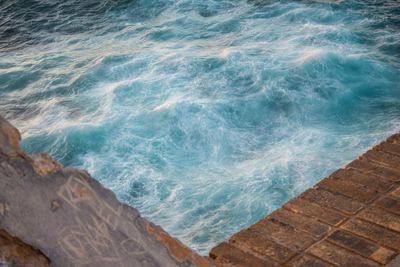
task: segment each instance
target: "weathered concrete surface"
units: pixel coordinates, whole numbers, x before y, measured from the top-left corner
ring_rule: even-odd
[[[294,266],[298,267],[327,266],[346,266],[350,267],[367,266],[379,266],[400,267],[400,134],[396,134],[367,152],[358,159],[324,179],[316,185],[257,223],[232,236],[230,240],[219,245],[210,252],[210,257],[215,260],[217,265],[228,266]]]
[[[28,156],[19,148],[20,134],[10,123],[0,117],[0,230],[5,235],[0,235],[0,266],[6,262],[12,266],[47,266],[50,260],[51,266],[106,266],[206,266],[210,265],[208,259],[198,255],[170,236],[160,228],[142,218],[136,209],[120,203],[112,192],[104,187],[84,171],[64,167],[44,154]]]

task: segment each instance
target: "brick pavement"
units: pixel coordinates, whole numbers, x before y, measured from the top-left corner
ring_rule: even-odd
[[[210,256],[218,266],[291,266],[295,267],[332,266],[381,266],[400,267],[400,134],[395,134],[343,168],[338,170],[317,184],[252,226],[237,233],[229,239],[211,250]]]

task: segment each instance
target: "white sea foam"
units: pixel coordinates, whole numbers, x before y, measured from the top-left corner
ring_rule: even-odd
[[[179,102],[182,101],[182,97],[177,95],[175,96],[173,96],[167,99],[166,101],[159,105],[154,108],[153,111],[159,111],[163,110],[168,109],[175,105]]]
[[[311,60],[315,59],[320,57],[326,53],[326,50],[325,50],[321,48],[312,48],[304,51],[297,60],[298,63],[303,64],[308,61]]]
[[[23,132],[23,144],[29,152],[49,152],[65,164],[87,169],[122,200],[138,208],[142,215],[156,223],[202,254],[207,254],[210,247],[226,239],[235,232],[255,222],[280,205],[389,134],[399,129],[399,60],[396,48],[395,27],[388,23],[383,27],[377,26],[388,15],[360,1],[354,13],[350,3],[342,6],[304,1],[251,1],[209,0],[153,1],[140,0],[136,1],[107,1],[110,5],[128,4],[122,8],[114,6],[102,15],[86,12],[80,15],[59,13],[66,22],[52,21],[44,29],[35,21],[20,21],[38,42],[11,52],[2,53],[0,65],[0,108]],[[16,12],[32,12],[25,3]],[[59,25],[49,32],[52,24]]]

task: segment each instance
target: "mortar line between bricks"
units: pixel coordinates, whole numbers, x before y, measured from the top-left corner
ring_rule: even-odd
[[[335,171],[304,192],[311,191],[293,198],[294,202],[289,201],[281,206],[281,208],[269,214],[257,222],[266,221],[266,225],[257,223],[247,228],[253,231],[261,230],[262,237],[253,236],[250,244],[244,240],[229,239],[228,243],[241,251],[246,252],[262,260],[263,257],[274,262],[284,262],[282,266],[310,264],[328,264],[336,266],[343,264],[373,264],[380,266],[391,263],[395,257],[399,255],[398,242],[396,238],[398,233],[397,224],[393,226],[379,218],[386,214],[390,220],[397,220],[397,206],[397,202],[383,202],[378,207],[378,203],[400,188],[400,134],[396,134],[368,150],[355,160],[338,169],[339,173]],[[337,231],[341,231],[346,236],[339,238],[328,238]],[[359,186],[361,190],[354,190],[354,195],[345,187],[347,183],[354,189]],[[376,208],[376,214],[363,218],[359,215],[375,211]],[[294,253],[280,254],[280,249],[288,249]],[[269,226],[269,222],[277,222],[277,228]],[[280,216],[279,210],[285,210],[292,213],[284,213]],[[334,183],[329,180],[326,184],[322,181],[337,178]],[[220,257],[225,258],[222,250],[216,258]],[[331,254],[336,246],[338,253]],[[338,256],[345,257],[341,260],[334,258]],[[360,223],[354,224],[348,224],[353,221]],[[399,199],[395,194],[392,199]],[[343,184],[336,184],[343,180]],[[397,146],[390,147],[391,143]],[[226,259],[230,263],[228,255]],[[262,243],[265,238],[266,243]]]
[[[341,228],[341,227],[350,220],[356,218],[359,213],[366,209],[370,207],[375,203],[382,199],[388,195],[392,192],[399,188],[399,187],[395,181],[394,185],[380,195],[365,204],[360,203],[364,205],[358,210],[350,216],[346,215],[345,219],[337,225],[334,226],[330,225],[328,226],[331,228],[326,234],[319,238],[312,244],[303,250],[295,256],[289,260],[284,263],[287,264],[292,260],[297,257],[308,255],[307,250],[313,246],[325,240],[328,242],[327,238],[334,232],[340,229],[350,233],[373,243],[378,243],[375,241],[358,235],[354,233]],[[339,246],[345,249],[349,252],[362,257],[366,259],[372,260],[366,257],[348,249],[341,246]],[[391,250],[394,249],[386,246],[380,245],[381,246]],[[353,199],[336,192],[335,193],[348,198]],[[378,226],[391,230],[389,228],[378,225]],[[314,218],[307,215],[301,214],[310,218]],[[371,223],[372,222],[358,218],[364,221]],[[322,260],[322,259],[314,255],[311,256],[318,258]],[[377,263],[382,265],[381,263],[371,260]],[[329,176],[323,179],[330,178],[330,174]],[[335,245],[339,245],[331,242],[329,242]],[[282,207],[286,210],[288,208]],[[346,165],[343,169],[346,169]],[[334,209],[333,210],[337,211],[339,210]],[[313,203],[318,205],[318,203]],[[377,225],[378,224],[373,223],[373,224]],[[341,213],[345,213],[338,211]]]
[[[373,259],[367,258],[363,255],[347,248],[341,245],[342,244],[335,243],[331,241],[328,239],[323,239],[330,243],[336,246],[340,247],[344,249],[350,253],[354,254],[369,260],[374,262],[376,263],[384,266],[385,264],[380,263]],[[354,233],[344,229],[340,229],[340,230],[358,237],[366,240],[372,243],[376,244],[376,241],[373,241],[364,237],[358,235]],[[382,245],[379,244],[379,246],[383,247],[390,250],[394,250],[392,248],[386,247]]]
[[[286,266],[290,267],[290,263],[294,260],[298,258],[302,258],[301,257],[306,255],[308,256],[311,256],[318,259],[319,260],[328,264],[335,266],[339,266],[339,265],[331,263],[331,262],[326,261],[326,260],[314,255],[305,253],[301,252],[303,253],[300,253],[294,256],[291,260],[284,263],[284,266]],[[318,243],[321,241],[316,242]]]
[[[349,166],[347,166],[343,169],[353,170],[358,172],[364,175],[369,175],[380,179],[386,182],[392,183],[396,183],[396,184],[400,182],[400,178],[398,181],[394,181],[384,176],[378,175],[373,173],[369,173],[357,168]],[[394,171],[394,169],[389,169],[391,168],[380,166],[382,165],[376,165],[381,167],[390,171]],[[367,160],[363,160],[366,162],[373,163],[373,162]],[[400,176],[400,172],[398,175]]]
[[[373,259],[367,258],[363,255],[347,248],[337,243],[335,243],[326,238],[326,239],[320,241],[319,243],[325,240],[330,243],[336,246],[340,247],[344,249],[348,252],[361,257],[369,260],[380,265],[385,266],[385,264],[380,263]],[[340,229],[340,230],[351,234],[355,236],[366,240],[372,243],[377,244],[377,242],[359,235],[355,233],[349,231],[345,229]],[[378,245],[389,250],[393,251],[393,248],[391,248],[380,244]],[[395,256],[397,256],[396,254]]]
[[[339,229],[352,234],[356,236],[364,239],[376,244],[377,242],[373,240],[369,239],[365,237],[341,228],[341,226],[348,222],[350,220],[356,218],[358,214],[369,207],[373,206],[373,204],[384,198],[392,192],[398,189],[400,186],[392,186],[389,190],[385,192],[380,196],[379,196],[372,201],[365,205],[352,215],[350,217],[346,218],[336,226],[329,226],[332,228],[325,235],[309,246],[296,256],[308,255],[307,250],[313,246],[324,241],[325,240],[330,243],[343,248],[347,251],[353,254],[358,255],[366,259],[371,260],[383,266],[383,264],[371,259],[367,258],[366,257],[346,248],[335,243],[331,242],[327,239],[331,234]],[[363,219],[358,217],[358,219],[368,222],[386,229],[391,230],[391,229]],[[379,244],[382,247],[389,249],[393,251],[395,249]],[[311,255],[322,260],[324,260],[314,255]],[[284,263],[288,264],[292,259]],[[397,232],[399,231],[394,231]]]
[[[398,172],[396,169],[388,165],[383,162],[378,161],[371,159],[363,157],[365,155],[362,155],[358,158],[361,160],[363,160],[374,163],[374,164],[387,169],[392,170],[396,170],[394,171]],[[379,151],[372,149],[368,151],[375,151],[388,154],[392,156],[400,159],[400,157],[386,152],[384,151]]]
[[[234,247],[239,249],[244,252],[248,253],[262,260],[265,258],[269,260],[270,261],[275,262],[280,264],[282,263],[274,259],[269,256],[265,255],[260,255],[262,254],[258,253],[250,248],[248,248],[244,245],[241,244],[241,242],[232,242],[228,241],[228,243]],[[290,260],[296,256],[298,254],[296,254],[290,258]],[[275,241],[268,239],[268,240],[277,244],[278,245]],[[282,246],[288,249],[290,248],[283,246]],[[283,262],[282,264],[284,264]]]

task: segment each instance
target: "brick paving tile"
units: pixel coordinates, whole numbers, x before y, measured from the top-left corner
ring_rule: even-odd
[[[315,238],[311,235],[301,231],[296,230],[291,226],[287,224],[282,223],[278,221],[267,219],[269,220],[265,219],[260,221],[251,227],[251,229],[260,232],[261,234],[265,234],[269,238],[277,243],[290,249],[296,252],[300,252],[315,242]]]
[[[319,188],[336,193],[338,193],[355,200],[362,202],[362,203],[369,202],[379,196],[379,192],[377,190],[373,190],[368,187],[364,185],[357,184],[347,180],[334,176],[325,179],[316,185]]]
[[[366,174],[374,175],[379,177],[383,180],[395,182],[400,180],[400,170],[398,171],[380,165],[366,160],[355,160],[347,165],[346,168],[347,169],[351,168],[357,170]]]
[[[400,171],[400,157],[384,152],[380,151],[371,150],[367,152],[361,157],[369,160],[383,165],[396,170],[396,171]]]
[[[343,225],[342,224],[341,228],[363,237],[370,240],[374,241],[379,244],[388,247],[397,251],[400,251],[400,233],[394,231],[372,223],[358,219],[352,219]]]
[[[374,147],[374,150],[386,152],[395,155],[400,156],[400,144],[395,144],[385,141],[378,145],[379,146]]]
[[[296,229],[304,231],[316,237],[320,237],[324,235],[328,232],[330,228],[329,226],[318,221],[314,219],[295,212],[284,209],[279,209],[274,212],[267,217],[272,218],[279,221],[290,225]]]
[[[245,229],[234,235],[230,240],[231,243],[240,244],[238,245],[244,246],[248,249],[253,251],[258,254],[269,257],[279,262],[283,263],[294,257],[297,253],[291,250],[268,239],[269,238],[265,235],[250,229]]]
[[[284,208],[298,213],[312,217],[322,222],[324,222],[330,225],[335,226],[339,224],[344,221],[348,216],[338,212],[321,206],[317,204],[301,198],[296,198],[284,204]]]
[[[243,251],[227,243],[222,243],[211,250],[210,255],[211,258],[217,260],[217,266],[244,266],[265,267],[277,267],[282,265],[275,262],[267,260],[261,259]]]
[[[400,214],[400,198],[394,198],[390,196],[388,196],[386,197],[381,199],[376,202],[375,205],[388,211],[398,214]]]
[[[331,192],[325,190],[319,189],[309,189],[299,196],[308,200],[329,208],[335,209],[342,212],[353,214],[360,210],[363,206],[363,204],[359,202],[344,196],[340,194],[335,194]]]
[[[390,229],[395,231],[400,232],[400,215],[397,215],[376,207],[368,207],[368,208],[364,210],[357,215],[357,217],[374,223]]]
[[[339,179],[340,180],[345,180],[350,181],[357,184],[367,186],[368,188],[376,190],[380,192],[386,192],[393,186],[393,182],[383,180],[371,174],[365,174],[357,170],[353,169],[340,169],[331,174],[331,177],[335,177]]]
[[[288,264],[285,266],[296,267],[332,267],[335,266],[331,264],[323,261],[313,256],[305,254],[293,260]]]
[[[348,251],[348,250],[342,248],[331,243],[326,241],[321,241],[323,242],[317,243],[307,250],[311,254],[324,260],[336,265],[346,267],[358,267],[356,266],[371,267],[380,266],[379,264],[367,259]]]
[[[382,264],[386,264],[398,254],[392,250],[383,247],[375,243],[354,235],[348,232],[341,230],[337,230],[328,237],[327,240],[349,250],[350,250],[365,257],[376,261]]]

